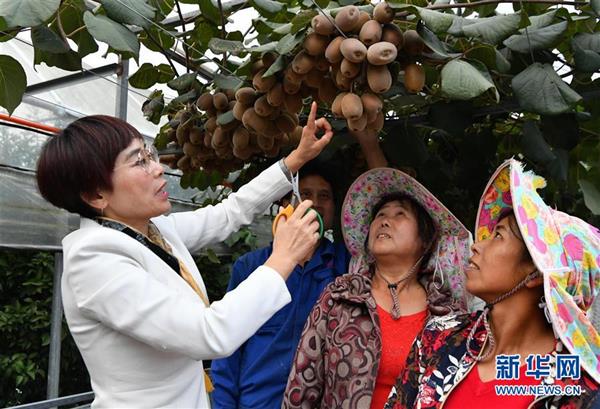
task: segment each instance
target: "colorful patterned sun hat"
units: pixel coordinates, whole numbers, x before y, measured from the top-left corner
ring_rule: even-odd
[[[544,275],[544,292],[548,310],[555,332],[570,352],[578,355],[582,366],[596,381],[600,383],[600,336],[591,323],[592,314],[591,307],[600,289],[600,230],[578,218],[553,209],[546,205],[535,190],[545,187],[545,180],[530,171],[525,172],[521,163],[512,159],[502,164],[493,175],[485,190],[480,202],[476,224],[476,237],[478,241],[489,237],[499,218],[508,209],[513,209],[518,226],[531,256],[537,268]]]
[[[454,299],[461,308],[466,309],[471,297],[464,290],[465,271],[468,263],[472,241],[472,235],[457,218],[430,192],[412,177],[396,169],[388,168],[377,168],[365,172],[355,180],[347,192],[342,208],[342,232],[346,245],[352,256],[349,271],[354,272],[364,271],[366,264],[366,256],[364,248],[364,244],[367,237],[371,220],[371,212],[377,202],[386,195],[397,192],[403,193],[412,198],[424,208],[432,218],[437,230],[437,239],[428,263],[428,269],[442,275],[441,284],[449,289]]]

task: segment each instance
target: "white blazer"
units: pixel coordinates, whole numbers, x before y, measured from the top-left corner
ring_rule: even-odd
[[[276,312],[291,300],[285,282],[277,272],[262,265],[233,291],[207,308],[189,285],[163,261],[143,245],[125,234],[103,226],[83,217],[80,229],[63,238],[64,270],[62,281],[62,299],[69,328],[86,364],[95,396],[92,408],[159,407],[190,408],[210,408],[204,382],[202,360],[226,357],[234,351]],[[224,240],[243,225],[251,222],[255,215],[263,213],[271,203],[289,191],[291,185],[276,163],[221,203],[194,211],[156,217],[153,221],[172,247],[174,255],[184,263],[204,292],[205,286],[191,255],[207,244]]]

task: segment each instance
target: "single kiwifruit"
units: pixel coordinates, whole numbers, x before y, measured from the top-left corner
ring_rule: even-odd
[[[209,132],[205,132],[204,134],[204,138],[203,142],[205,147],[209,148],[211,147],[212,139],[212,133]]]
[[[366,92],[361,95],[361,101],[363,105],[364,110],[370,115],[374,116],[378,113],[382,111],[383,107],[383,103],[380,97],[372,93]]]
[[[259,133],[257,137],[257,141],[258,145],[261,149],[261,150],[266,151],[270,150],[273,147],[274,143],[274,137],[272,136],[261,134]]]
[[[357,23],[353,31],[357,33],[358,33],[367,22],[371,20],[371,16],[367,12],[363,11],[360,11],[359,18]]]
[[[333,34],[335,28],[332,22],[333,19],[331,17],[320,14],[314,17],[311,21],[311,25],[315,33],[326,36]]]
[[[414,63],[411,63],[404,68],[404,85],[407,91],[411,93],[417,93],[421,91],[424,87],[426,78],[424,70],[422,66]]]
[[[209,92],[205,92],[197,99],[196,104],[198,108],[204,111],[208,109],[213,107],[213,97]]]
[[[254,104],[254,109],[256,113],[257,114],[262,117],[267,117],[273,112],[274,108],[268,103],[266,95],[263,95],[256,100]]]
[[[252,149],[247,146],[243,148],[238,147],[234,145],[233,151],[233,155],[240,159],[245,161],[249,159],[252,155],[253,154]]]
[[[275,120],[275,124],[278,129],[285,133],[292,132],[298,124],[298,120],[297,115],[284,112]]]
[[[374,121],[368,122],[366,128],[369,129],[374,130],[378,132],[382,130],[384,125],[385,117],[383,112],[379,112],[376,117]]]
[[[365,58],[367,54],[367,49],[365,45],[359,40],[354,38],[348,38],[343,40],[340,46],[340,50],[343,57],[354,63],[358,63],[362,62]]]
[[[415,56],[419,55],[423,52],[425,44],[424,44],[423,40],[418,33],[414,30],[408,30],[403,33],[404,44],[403,48],[406,53],[410,56]]]
[[[336,72],[336,76],[335,80],[337,88],[344,91],[349,91],[351,87],[353,80],[353,79],[345,77],[342,73],[340,69],[339,71]]]
[[[340,73],[345,77],[351,79],[356,77],[360,72],[362,65],[361,63],[353,63],[348,60],[344,58],[340,66]]]
[[[331,41],[326,49],[325,54],[325,58],[332,64],[340,62],[343,57],[341,53],[340,47],[345,38],[342,36],[338,36]]]
[[[237,102],[235,99],[229,101],[227,111],[231,111],[234,107]]]
[[[177,143],[181,146],[183,146],[188,140],[189,142],[189,128],[187,127],[180,126],[177,127],[176,134]]]
[[[262,92],[267,92],[276,82],[276,77],[272,75],[263,79],[263,76],[266,71],[265,69],[262,69],[254,75],[253,80],[253,86],[257,91]]]
[[[203,131],[200,127],[196,126],[195,126],[190,129],[189,134],[189,141],[195,145],[199,145],[203,143],[204,136],[204,132]]]
[[[303,45],[304,48],[309,55],[314,56],[323,55],[329,43],[328,37],[313,32],[308,34],[305,39]]]
[[[270,120],[274,120],[279,117],[281,113],[281,109],[277,108],[278,107],[273,107],[273,111],[272,112],[267,118]]]
[[[248,108],[245,112],[242,118],[243,125],[251,132],[259,134],[270,135],[274,135],[280,132],[270,120],[261,117],[255,112],[254,108]]]
[[[367,124],[367,114],[368,113],[364,112],[363,113],[357,120],[348,119],[347,122],[349,130],[354,131],[363,131],[365,128]]]
[[[320,70],[318,71],[326,72],[329,70],[330,64],[328,60],[326,59],[324,55],[320,55],[315,58],[315,69]]]
[[[390,89],[392,82],[392,77],[390,72],[385,65],[376,66],[369,64],[367,68],[367,78],[368,84],[371,90],[376,93],[383,93]]]
[[[343,116],[347,119],[352,120],[358,120],[362,116],[363,112],[363,107],[362,102],[360,98],[357,94],[351,93],[347,93],[344,97],[341,102],[341,108]]]
[[[233,111],[233,115],[235,119],[240,120],[242,119],[243,114],[245,110],[250,106],[242,104],[241,102],[237,101],[232,111]]]
[[[335,117],[340,118],[344,117],[343,116],[341,105],[343,99],[347,93],[348,92],[342,92],[337,95],[332,103],[331,110]]]
[[[359,34],[359,40],[368,47],[375,43],[380,42],[382,35],[382,29],[381,25],[378,21],[372,20],[368,20],[362,27]]]
[[[303,81],[306,76],[306,74],[299,74],[294,71],[291,67],[288,67],[284,72],[284,80],[288,80],[287,81],[292,83],[299,84]]]
[[[213,133],[215,130],[217,126],[216,119],[216,117],[211,117],[207,119],[207,120],[204,124],[204,129],[208,132]]]
[[[384,24],[382,31],[381,41],[389,42],[395,45],[398,50],[402,49],[404,41],[403,35],[399,27],[394,24]]]
[[[190,157],[184,155],[182,158],[177,161],[177,168],[184,172],[190,169],[191,161]]]
[[[233,133],[232,138],[232,142],[234,147],[237,147],[243,149],[247,147],[249,143],[250,136],[248,131],[246,128],[242,127],[238,127]]]
[[[238,89],[235,95],[236,100],[241,103],[245,105],[251,105],[256,99],[257,98],[257,94],[255,90],[251,87],[245,87]]]
[[[216,149],[218,148],[222,148],[224,147],[229,143],[230,135],[227,131],[224,130],[220,127],[216,127],[214,134],[213,132],[212,143],[212,147]]]
[[[263,63],[264,68],[268,68],[269,67],[274,63],[278,56],[275,52],[267,52],[262,55],[261,59]]]
[[[222,92],[225,93],[229,100],[230,101],[235,99],[235,90],[231,89],[223,89]]]
[[[357,25],[359,21],[360,11],[356,6],[349,5],[344,7],[339,11],[335,17],[335,25],[340,29],[345,32],[351,32]]]
[[[395,45],[391,43],[387,42],[381,41],[370,46],[367,53],[367,59],[370,64],[375,65],[385,65],[390,63],[394,61],[397,55],[397,49]]]
[[[384,24],[391,23],[394,19],[395,13],[394,11],[387,2],[379,2],[375,7],[373,11],[373,18],[379,22],[379,23]]]
[[[286,94],[297,94],[301,87],[301,83],[296,83],[288,81],[287,78],[284,78],[283,85],[283,89]]]
[[[337,94],[338,90],[334,82],[328,77],[323,79],[318,90],[319,99],[323,102],[328,103],[326,104],[331,105]]]
[[[304,81],[304,83],[310,87],[317,88],[319,87],[324,77],[324,73],[320,71],[315,68],[308,73]]]
[[[252,67],[252,75],[254,75],[259,71],[264,68],[264,63],[260,59],[253,62]]]
[[[169,142],[176,141],[176,130],[171,128],[167,132],[167,139]]]
[[[293,71],[300,75],[305,74],[309,72],[314,66],[315,62],[314,58],[304,51],[300,51],[294,58],[291,65]]]
[[[297,113],[301,110],[303,106],[303,102],[302,99],[299,94],[286,94],[284,100],[284,106],[286,111],[292,113]]]
[[[267,92],[267,100],[270,105],[274,107],[279,107],[283,104],[284,98],[284,92],[283,87],[281,83],[277,83]]]
[[[216,93],[213,97],[213,101],[214,107],[218,110],[223,110],[227,108],[229,104],[229,101],[227,97],[224,93],[218,92],[220,93]]]

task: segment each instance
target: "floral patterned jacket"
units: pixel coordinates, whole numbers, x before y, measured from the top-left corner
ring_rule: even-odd
[[[453,389],[468,373],[474,367],[475,361],[466,353],[466,340],[481,311],[472,314],[437,316],[429,320],[421,335],[415,342],[408,357],[405,369],[398,379],[396,384],[384,409],[425,408],[440,408]],[[540,396],[530,405],[530,409],[567,409],[600,408],[600,396],[597,383],[582,371],[580,380],[568,380],[569,384],[580,385],[582,392],[581,396]],[[484,344],[487,336],[483,323],[476,330],[472,345],[477,348],[474,352],[478,352]],[[557,341],[557,347],[550,361],[551,373],[556,374],[556,355],[562,351],[563,345]],[[558,381],[551,377],[541,379],[539,384],[565,384],[564,380]]]
[[[371,281],[370,276],[357,273],[340,276],[324,290],[309,316],[303,332],[289,377],[282,408],[349,408],[356,409],[369,408],[376,380],[382,345],[379,318],[376,311],[376,303],[371,294]]]

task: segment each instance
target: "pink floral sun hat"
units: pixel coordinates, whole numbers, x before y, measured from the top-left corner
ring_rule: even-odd
[[[478,241],[489,237],[499,218],[506,209],[512,209],[524,241],[535,264],[544,277],[544,292],[549,316],[556,334],[571,353],[579,355],[581,365],[595,381],[600,382],[600,335],[591,322],[591,307],[600,290],[600,230],[578,218],[553,209],[546,205],[536,190],[545,187],[546,181],[530,171],[525,172],[521,163],[512,159],[503,163],[496,171],[488,183],[480,202],[476,224],[476,237]]]
[[[364,245],[371,221],[371,213],[376,203],[386,195],[397,192],[405,194],[413,199],[427,211],[435,224],[437,237],[436,242],[432,248],[432,254],[428,261],[427,270],[434,272],[434,277],[441,277],[435,281],[441,285],[440,291],[448,290],[459,310],[466,310],[471,297],[464,289],[465,272],[468,262],[472,240],[471,234],[457,218],[430,192],[412,177],[396,169],[388,168],[377,168],[365,172],[355,180],[347,192],[342,208],[342,232],[346,245],[352,256],[349,269],[351,273],[361,272],[368,268]]]

